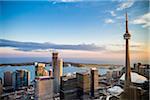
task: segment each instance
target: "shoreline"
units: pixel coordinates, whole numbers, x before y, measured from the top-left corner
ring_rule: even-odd
[[[98,64],[86,63],[82,63],[68,62],[64,62],[64,66],[66,67],[70,67],[68,66],[70,65],[78,67],[86,67],[93,68],[91,67],[102,68],[114,68],[115,66],[115,68],[123,66],[124,65],[110,64]],[[0,67],[7,66],[27,66],[34,65],[34,62],[28,62],[24,63],[14,63],[0,64]],[[51,62],[38,62],[41,63],[50,64],[51,66]]]

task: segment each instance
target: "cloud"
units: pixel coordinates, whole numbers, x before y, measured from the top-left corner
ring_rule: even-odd
[[[110,46],[121,47],[125,47],[125,44],[110,44]],[[133,44],[131,45],[130,46],[130,47],[137,48],[141,47],[141,45],[139,44]]]
[[[95,44],[85,44],[73,45],[57,44],[47,43],[43,43],[27,42],[21,42],[8,40],[2,39],[0,39],[0,47],[12,47],[17,49],[15,50],[24,51],[35,51],[42,50],[55,49],[70,50],[78,50],[93,51],[105,50],[105,48],[103,45],[102,47],[94,45]]]
[[[114,23],[114,20],[110,19],[105,19],[105,23],[109,24]]]
[[[128,1],[124,1],[120,3],[118,8],[115,10],[119,10],[117,11],[122,10],[132,7],[135,2],[134,0],[126,0]]]
[[[112,16],[116,16],[116,13],[113,11],[109,11],[109,12]]]
[[[111,51],[106,51],[106,53],[112,53],[117,54],[115,53],[119,54],[123,54],[124,55],[125,54],[125,50],[109,50]],[[130,50],[130,53],[132,54],[135,53],[133,54],[144,53],[148,53],[146,51],[142,50]]]
[[[117,16],[116,19],[124,19],[126,17],[124,16]]]
[[[147,13],[137,18],[130,23],[134,24],[138,24],[142,25],[142,27],[146,28],[150,27],[150,12],[148,13]]]

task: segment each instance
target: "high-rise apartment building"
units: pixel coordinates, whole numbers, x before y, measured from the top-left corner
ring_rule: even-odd
[[[26,70],[16,70],[13,74],[13,85],[15,89],[19,89],[25,86],[28,86],[30,83],[30,72]]]
[[[7,71],[5,72],[4,73],[4,87],[11,86],[13,85],[12,72],[11,71]]]
[[[78,72],[76,73],[77,81],[77,86],[79,93],[78,91],[79,97],[80,95],[82,99],[82,96],[87,95],[89,95],[90,89],[90,77],[88,72],[80,72],[82,73]]]
[[[98,95],[99,82],[98,84],[99,80],[98,71],[96,68],[91,68],[91,77],[90,75],[91,81],[90,80],[91,85],[91,89],[90,93],[92,97],[94,97]]]
[[[60,99],[63,100],[73,100],[71,99],[75,100],[79,99],[78,96],[77,81],[76,75],[72,75],[70,76],[63,76],[61,77],[60,92]]]
[[[49,76],[38,76],[40,77],[36,77],[35,82],[35,100],[53,100],[53,95],[54,97],[53,92],[53,78]]]
[[[54,84],[54,93],[59,93],[60,91],[60,77],[62,76],[63,72],[63,60],[62,59],[58,59],[58,52],[53,52],[52,55],[52,62],[53,70]]]

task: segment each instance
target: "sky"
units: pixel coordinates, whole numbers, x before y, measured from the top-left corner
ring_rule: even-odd
[[[60,53],[60,57],[67,61],[75,60],[80,62],[101,63],[124,64],[125,52],[124,53],[125,45],[125,40],[123,39],[123,35],[125,32],[125,13],[128,12],[129,26],[129,31],[131,35],[130,44],[131,62],[134,63],[136,62],[149,63],[149,59],[148,58],[150,49],[149,44],[149,34],[150,22],[149,1],[147,0],[50,0],[36,1],[32,0],[24,1],[7,1],[3,0],[5,1],[0,1],[0,58],[25,57],[51,57],[51,52],[56,51]]]

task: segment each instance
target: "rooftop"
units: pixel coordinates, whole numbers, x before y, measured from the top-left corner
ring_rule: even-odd
[[[39,80],[44,80],[49,79],[53,79],[53,77],[47,76],[39,76],[34,79]]]
[[[77,72],[76,74],[86,75],[90,73],[87,71],[84,72]]]
[[[136,83],[143,83],[148,80],[147,79],[147,78],[137,73],[133,72],[131,72],[131,82]],[[124,82],[125,78],[125,73],[121,76],[120,80],[123,80]]]
[[[92,70],[96,70],[98,69],[94,67],[92,68],[90,69]]]
[[[116,96],[121,94],[124,90],[120,87],[119,86],[115,86],[110,88],[107,90],[110,94],[111,94]]]

